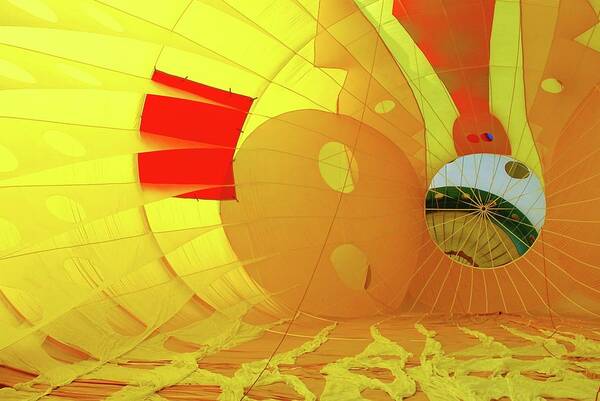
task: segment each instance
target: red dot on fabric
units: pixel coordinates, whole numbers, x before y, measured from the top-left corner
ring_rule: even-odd
[[[478,143],[480,139],[479,136],[478,136],[474,134],[470,134],[468,135],[467,136],[467,140],[472,143]]]

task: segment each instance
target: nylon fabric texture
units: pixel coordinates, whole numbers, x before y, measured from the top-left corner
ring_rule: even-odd
[[[0,401],[394,400],[467,401],[599,400],[600,371],[600,0],[0,0]]]

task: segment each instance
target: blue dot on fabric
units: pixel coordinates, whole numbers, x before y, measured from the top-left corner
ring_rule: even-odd
[[[494,137],[491,133],[487,132],[486,132],[482,134],[481,133],[481,138],[485,141],[489,142],[493,141]]]

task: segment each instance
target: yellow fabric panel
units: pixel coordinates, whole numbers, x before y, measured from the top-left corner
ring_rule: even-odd
[[[227,310],[242,299],[250,306],[259,305],[264,309],[266,308],[273,316],[279,316],[284,315],[289,312],[276,303],[269,303],[269,296],[265,292],[248,274],[246,268],[253,266],[254,260],[245,260],[223,268],[224,273],[219,280],[216,280],[203,290],[203,298],[218,310]],[[199,274],[196,282],[190,278],[190,282],[198,288],[199,282],[203,275]],[[209,271],[207,279],[211,279]]]
[[[292,52],[268,34],[238,18],[219,9],[219,2],[215,5],[203,2],[192,2],[186,12],[181,18],[174,31],[193,41],[199,45],[224,57],[232,63],[242,66],[264,77],[269,78],[280,68],[283,62],[291,57]],[[269,57],[263,57],[264,48],[269,50]],[[222,32],[224,26],[226,30],[220,35],[216,35],[215,32]],[[200,25],[198,21],[204,21]]]
[[[185,50],[197,50],[199,46],[172,32],[174,26],[189,4],[190,0],[148,3],[136,1],[112,1],[80,0],[76,3],[66,0],[5,0],[0,18],[0,23],[4,25],[32,27],[50,29],[56,29],[58,25],[62,31],[70,31],[76,36],[78,32],[99,34],[113,37],[109,41],[117,41],[121,38],[128,39],[123,43],[133,40],[144,42],[151,42],[160,47],[164,45],[172,46]],[[31,12],[30,7],[33,3],[46,9],[53,18],[43,18]],[[111,62],[109,54],[104,62]],[[128,63],[126,61],[117,61],[118,64]],[[78,39],[84,40],[85,36]]]
[[[86,62],[72,61],[56,56],[11,46],[1,45],[0,70],[0,83],[4,89],[28,89],[35,90],[60,88],[61,90],[72,89],[102,90],[144,93],[154,93],[168,95],[176,95],[185,98],[191,98],[192,96],[181,91],[177,91],[150,81],[145,77],[137,77],[99,65],[86,64]],[[76,128],[71,126],[70,130]]]
[[[178,20],[190,3],[190,0],[171,0],[167,2],[149,2],[142,0],[100,0],[99,2],[144,19],[168,29],[172,29]]]
[[[248,118],[243,132],[238,143],[242,145],[247,137],[261,124],[271,118],[292,110],[308,109],[325,110],[332,112],[337,111],[337,99],[346,75],[344,71],[329,69],[316,68],[311,63],[313,58],[314,42],[310,42],[281,69],[261,95],[254,106],[252,114]]]
[[[51,357],[48,362],[41,380],[50,384],[49,390],[38,390],[32,392],[37,392],[42,396],[48,393],[55,387],[67,384],[77,378],[96,370],[108,361],[119,357],[135,347],[145,338],[150,335],[155,327],[153,325],[136,335],[119,336],[111,335],[112,340],[110,344],[103,344],[101,349],[98,353],[100,360],[91,359],[69,364],[64,364]],[[80,307],[78,313],[70,319],[66,319],[62,322],[63,326],[66,322],[79,323],[82,330],[77,335],[84,333],[92,337],[105,336],[111,332],[110,327],[102,322],[104,316],[109,317],[108,313],[112,310],[105,305],[97,304],[96,305]],[[157,312],[153,323],[160,324],[161,314],[168,311],[168,307],[161,306],[161,301],[155,298],[155,303],[151,302],[148,306]],[[27,390],[28,383],[16,391],[18,395],[31,394],[32,390]],[[95,319],[83,316],[81,320],[73,320],[73,317],[87,314]],[[177,301],[175,297],[170,305],[174,305]],[[65,330],[61,328],[60,332],[64,335]],[[34,384],[37,380],[33,380],[30,384]]]
[[[404,28],[391,14],[392,0],[365,1],[354,0],[376,28],[408,80],[426,125],[425,134],[427,150],[427,176],[432,177],[443,165],[457,157],[452,137],[453,124],[458,115],[456,108],[443,84],[424,55]]]
[[[281,88],[285,88],[297,95],[301,96],[314,103],[313,108],[325,110],[332,112],[337,111],[337,98],[347,74],[342,70],[315,68],[313,64],[314,46],[314,41],[310,41],[285,65],[273,79],[273,83],[279,84]],[[294,107],[288,106],[290,110],[303,108],[299,105]]]
[[[57,22],[58,18],[55,12],[51,6],[49,6],[47,2],[36,0],[8,0],[7,4],[12,6],[12,9],[9,9],[13,15],[25,14],[32,17],[45,21],[52,22]]]
[[[205,200],[193,202],[180,198],[168,198],[161,201],[147,204],[145,207],[151,229],[155,232],[159,232],[171,230],[183,230],[193,228],[213,228],[220,226],[221,222],[219,214],[219,203],[214,201]]]
[[[56,235],[76,228],[75,224],[91,222],[100,218],[112,219],[119,227],[119,231],[128,230],[133,222],[127,218],[121,223],[116,215],[133,207],[141,206],[148,201],[169,197],[169,194],[141,191],[137,182],[136,161],[134,155],[129,154],[68,163],[73,155],[64,155],[53,160],[51,156],[42,163],[61,163],[65,166],[45,169],[25,147],[16,146],[17,149],[22,149],[26,155],[24,166],[19,171],[25,173],[1,180],[0,185],[5,200],[22,206],[3,218],[5,232],[16,232],[14,239],[6,239],[3,248],[3,255],[12,255],[15,251],[24,252],[36,242],[50,237],[51,241],[58,241]],[[137,147],[118,141],[118,135],[111,135],[114,131],[100,129],[94,132],[97,138],[109,137],[105,144],[106,148],[90,146],[92,157],[97,151],[109,153],[110,147],[120,143],[124,147],[119,151],[129,153]],[[58,131],[45,131],[41,138],[37,136],[43,151],[54,151],[49,145],[56,146],[57,135],[66,133]],[[19,130],[28,135],[31,142],[35,141],[31,131],[44,123],[19,125]],[[88,143],[94,136],[58,136],[71,142],[77,138],[84,138]],[[38,244],[35,249],[53,249],[51,242]],[[129,141],[143,150],[145,146],[137,139]],[[44,220],[42,224],[37,220],[27,217],[33,213]],[[27,169],[40,168],[38,172],[27,174]],[[66,132],[74,134],[73,126],[66,126]],[[60,150],[73,152],[72,148],[62,146]],[[22,141],[27,143],[26,137],[21,137],[15,145]],[[85,238],[93,238],[93,233],[86,233]],[[83,133],[89,133],[88,128],[78,130]],[[75,150],[87,149],[76,145]],[[119,136],[130,136],[119,131]],[[16,120],[1,120],[12,123]],[[16,158],[21,159],[21,155],[17,153]],[[55,127],[46,125],[46,129]]]
[[[495,5],[490,47],[490,109],[497,117],[505,128],[511,144],[513,158],[523,162],[533,170],[543,183],[544,182],[540,160],[527,119],[523,74],[523,56],[521,26],[520,17],[521,13],[520,2],[501,1]]]
[[[10,61],[6,60],[0,60],[0,77],[10,80],[18,81],[22,83],[31,84],[36,82],[35,78],[30,74],[28,70]]]
[[[5,286],[0,286],[0,299],[2,300],[4,307],[1,312],[2,316],[0,319],[3,323],[14,327],[21,323],[24,320],[35,323],[40,321],[43,317],[43,308],[34,298],[25,291],[16,288]],[[16,315],[14,312],[15,310],[19,312]]]
[[[170,254],[165,255],[175,271],[191,288],[198,293],[202,293],[205,288],[209,286],[227,272],[240,267],[237,257],[234,253],[231,248],[224,240],[226,239],[224,231],[220,227],[216,227],[195,238]]]
[[[330,188],[338,192],[349,193],[354,190],[354,183],[359,180],[359,168],[351,149],[340,142],[331,141],[323,145],[319,151],[319,172],[322,177]]]
[[[7,45],[19,47],[71,60],[89,64],[141,77],[150,77],[161,47],[157,44],[150,43],[137,40],[93,33],[28,27],[16,27],[2,26],[0,30],[0,43]]]
[[[2,161],[0,163],[0,171],[4,173],[13,171],[17,169],[19,163],[13,154],[9,149],[4,146],[0,146],[0,156],[2,157]]]
[[[57,185],[65,174],[64,183],[85,183],[84,175],[89,174],[92,170],[96,172],[93,180],[87,177],[89,183],[98,182],[131,182],[134,174],[132,153],[169,148],[173,145],[142,141],[137,129],[123,129],[82,126],[65,123],[51,123],[40,121],[6,118],[0,118],[0,130],[9,133],[3,140],[4,153],[1,161],[6,165],[5,169],[0,168],[0,187],[15,184],[20,180],[33,184],[39,179],[48,184],[52,182],[52,177]],[[106,175],[99,169],[100,165],[105,169]],[[44,158],[38,157],[38,153],[44,153]]]
[[[222,1],[238,13],[239,18],[243,20],[250,25],[257,25],[260,29],[274,38],[283,45],[295,52],[303,48],[307,43],[313,39],[316,31],[316,19],[298,2],[291,0],[281,0],[275,2],[271,0],[258,0],[250,2],[242,0],[227,0]],[[222,7],[223,11],[229,11],[227,7]],[[213,4],[219,4],[220,2],[213,2]]]
[[[575,40],[579,43],[590,48],[600,52],[600,31],[598,28],[598,24],[578,36]],[[599,12],[600,7],[597,1],[595,3],[591,3],[594,8],[598,14],[600,20],[600,10]]]
[[[161,201],[147,204],[145,208],[149,224],[156,236],[157,243],[165,253],[165,258],[184,283],[204,300],[219,310],[226,307],[239,302],[239,294],[231,292],[227,293],[208,288],[219,284],[218,280],[225,280],[219,285],[227,288],[229,280],[224,277],[228,272],[234,271],[238,273],[230,284],[239,289],[248,288],[243,299],[260,296],[261,292],[247,275],[230,246],[221,225],[219,202],[206,200],[197,202],[190,202],[186,199],[169,198]],[[186,238],[185,243],[180,243],[173,251],[166,245],[170,239],[161,237],[160,232],[180,231],[178,240]],[[188,237],[183,236],[187,231]]]
[[[14,256],[3,260],[5,275],[2,279],[3,285],[21,289],[31,295],[33,301],[40,305],[44,317],[33,322],[36,326],[31,327],[27,324],[20,324],[2,333],[2,345],[18,340],[21,335],[25,335],[38,325],[49,323],[59,315],[82,302],[87,297],[94,293],[98,293],[109,284],[115,282],[128,272],[136,269],[154,258],[158,259],[161,255],[150,241],[132,233],[119,233],[125,237],[118,242],[118,246],[113,242],[101,241],[106,238],[113,240],[109,226],[104,229],[109,232],[103,235],[98,231],[99,238],[92,238],[90,245],[87,238],[76,238],[81,235],[79,230],[72,232],[70,236],[63,235],[45,243],[41,243],[38,248],[52,250],[43,252],[44,256],[43,263],[39,259],[40,251],[35,249],[20,256]],[[119,256],[119,260],[109,264],[105,262],[103,256],[95,256],[94,252],[108,251]],[[49,279],[54,283],[51,290],[41,292],[36,290],[44,285]],[[135,245],[141,253],[138,257],[126,251]],[[135,220],[130,219],[128,229],[135,232]],[[18,270],[22,272],[17,275],[13,273]],[[98,228],[102,228],[102,224],[97,224]],[[47,266],[56,266],[50,270]],[[88,230],[95,227],[88,225]]]
[[[21,90],[5,90],[0,93],[0,105],[3,117],[18,118],[24,118],[54,122],[96,126],[108,128],[133,129],[139,125],[138,114],[143,101],[143,95],[138,93],[95,90],[74,90],[52,89],[41,90],[31,89],[23,89]]]
[[[316,19],[318,16],[319,4],[319,0],[298,0],[297,3],[303,7],[306,11]]]
[[[23,186],[66,185],[72,185],[129,184],[136,182],[137,178],[134,168],[135,160],[129,153],[128,155],[115,156],[77,162],[58,167],[45,169],[37,172],[12,178],[8,178],[0,181],[0,187]],[[61,151],[80,151],[85,148],[79,147],[77,142],[73,142],[74,146],[70,148],[61,143]],[[63,137],[63,139],[70,140],[73,137]],[[56,141],[59,137],[53,137],[52,140]],[[57,131],[46,131],[49,132],[59,132]]]

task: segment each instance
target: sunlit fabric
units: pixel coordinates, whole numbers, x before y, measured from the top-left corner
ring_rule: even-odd
[[[600,0],[0,0],[0,401],[394,400],[467,401],[598,400],[600,389]]]

